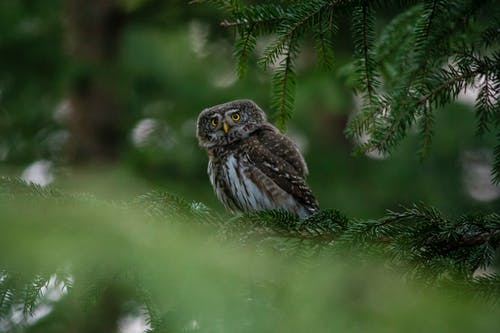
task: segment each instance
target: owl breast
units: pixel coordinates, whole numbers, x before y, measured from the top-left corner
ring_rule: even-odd
[[[293,212],[302,217],[308,216],[310,213],[289,194],[276,184],[271,178],[267,176],[260,170],[254,166],[248,155],[243,152],[235,152],[227,155],[223,158],[217,160],[211,159],[209,161],[208,170],[209,178],[217,196],[227,209],[233,211],[253,211],[269,209],[284,209]]]

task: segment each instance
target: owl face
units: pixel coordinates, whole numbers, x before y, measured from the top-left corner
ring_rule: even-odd
[[[197,135],[200,146],[207,148],[226,145],[247,138],[250,134],[258,129],[267,121],[264,113],[253,101],[247,100],[236,100],[234,101],[218,105],[205,109],[200,113],[197,123]]]

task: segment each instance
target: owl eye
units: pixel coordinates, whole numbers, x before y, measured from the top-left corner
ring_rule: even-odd
[[[210,123],[213,127],[217,126],[218,122],[217,118],[212,118],[210,122]]]
[[[232,120],[236,121],[240,120],[240,114],[238,113],[233,113],[231,116]]]

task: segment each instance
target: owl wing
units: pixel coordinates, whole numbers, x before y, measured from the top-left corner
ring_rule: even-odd
[[[272,131],[269,133],[260,133],[248,139],[249,147],[247,153],[249,158],[258,169],[259,169],[275,183],[286,192],[290,194],[309,211],[314,213],[318,208],[318,204],[314,196],[305,181],[304,175],[307,170],[304,160],[293,143],[278,132]]]
[[[300,153],[295,143],[287,137],[280,133],[276,128],[271,125],[266,125],[256,133],[259,141],[272,152],[288,163],[299,172],[298,173],[304,177],[308,175],[308,169],[304,159]]]

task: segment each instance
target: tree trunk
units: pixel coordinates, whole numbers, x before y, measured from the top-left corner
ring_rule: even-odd
[[[67,45],[69,54],[73,57],[79,68],[70,96],[71,111],[66,124],[70,132],[70,137],[67,151],[69,160],[76,163],[89,162],[109,162],[115,160],[118,156],[120,145],[123,140],[123,132],[121,126],[121,120],[123,111],[110,83],[114,80],[109,74],[112,70],[116,56],[119,39],[124,23],[124,13],[115,0],[67,0],[65,8],[65,24],[67,31]]]

